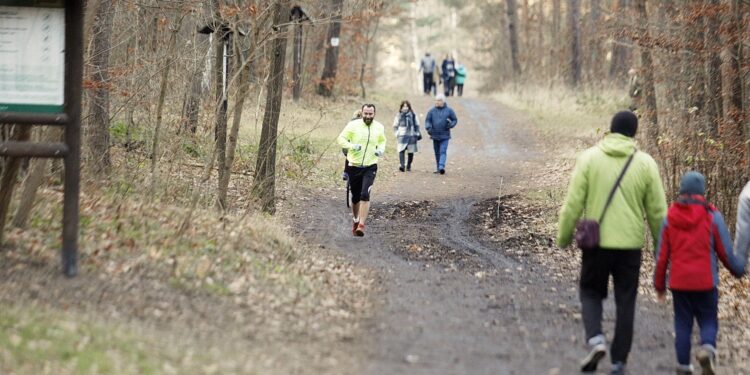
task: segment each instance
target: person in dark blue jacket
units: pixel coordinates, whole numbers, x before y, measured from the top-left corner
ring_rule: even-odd
[[[442,80],[444,85],[444,90],[445,96],[453,96],[454,90],[456,83],[456,67],[454,59],[451,55],[446,55],[446,57],[443,61],[441,65]]]
[[[425,129],[428,133],[433,141],[435,155],[437,168],[434,173],[445,174],[445,169],[447,158],[447,150],[449,141],[451,137],[451,129],[455,127],[458,121],[455,112],[449,107],[445,101],[445,96],[439,93],[436,97],[436,104],[428,113],[425,120]]]

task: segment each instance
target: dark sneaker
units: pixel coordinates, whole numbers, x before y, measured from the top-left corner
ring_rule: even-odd
[[[399,169],[400,172],[404,172],[405,170],[404,166],[400,166]]]
[[[357,236],[356,231],[359,224],[359,222],[357,221],[353,221],[352,234],[355,236]]]
[[[599,361],[605,357],[606,353],[606,343],[605,339],[603,335],[598,335],[589,339],[588,342],[590,349],[590,351],[586,357],[580,362],[581,370],[583,372],[592,373],[596,371]]]
[[[676,375],[692,375],[693,373],[693,366],[691,365],[678,365],[676,368]]]
[[[409,164],[406,168],[406,171],[409,172],[411,171],[411,167]]]
[[[439,172],[442,176],[443,175],[446,173],[445,169],[440,169]]]
[[[365,235],[364,229],[365,227],[365,225],[361,223],[360,222],[357,226],[357,227],[355,230],[355,236],[362,237]]]
[[[701,367],[703,375],[715,375],[715,371],[716,349],[712,345],[708,344],[703,344],[696,354],[696,357]]]
[[[624,375],[626,374],[625,369],[625,363],[621,362],[617,362],[612,364],[612,368],[610,374],[613,375]]]

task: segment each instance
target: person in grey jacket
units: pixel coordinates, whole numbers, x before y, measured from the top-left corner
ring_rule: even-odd
[[[434,173],[445,174],[445,168],[447,160],[447,150],[449,141],[451,137],[451,129],[455,127],[458,121],[455,112],[449,107],[445,101],[445,96],[439,93],[436,97],[436,105],[428,113],[425,120],[425,129],[428,133],[433,141],[435,155],[437,168]]]
[[[737,215],[734,247],[736,255],[743,265],[747,264],[748,254],[750,250],[750,182],[748,182],[742,191],[739,198],[737,211]]]
[[[434,73],[436,69],[436,62],[434,58],[427,52],[420,62],[419,70],[423,73],[424,95],[430,95],[430,91],[435,84],[434,79]]]

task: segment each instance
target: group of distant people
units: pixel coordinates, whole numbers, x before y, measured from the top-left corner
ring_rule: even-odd
[[[437,95],[437,84],[443,84],[443,92],[446,97],[456,94],[460,97],[463,95],[463,90],[467,75],[467,70],[465,66],[460,64],[457,65],[452,55],[447,54],[440,67],[428,51],[420,62],[419,70],[423,75],[423,91],[425,95]]]

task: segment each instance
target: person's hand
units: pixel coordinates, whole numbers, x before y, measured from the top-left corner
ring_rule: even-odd
[[[450,128],[452,128],[452,121],[450,119],[446,119],[447,126]]]
[[[417,136],[417,140],[419,141],[423,139],[421,138],[423,138],[421,134],[419,134]]]
[[[383,150],[377,149],[376,149],[374,154],[378,157],[382,157],[384,154]]]
[[[658,302],[663,304],[666,303],[666,292],[664,291],[657,291],[657,298]]]
[[[358,144],[354,144],[351,146],[351,150],[356,151],[360,151],[362,148],[362,146]]]

